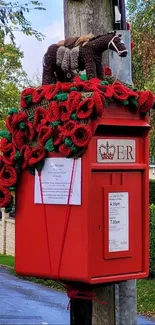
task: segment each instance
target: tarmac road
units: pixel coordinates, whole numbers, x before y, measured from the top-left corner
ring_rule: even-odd
[[[54,290],[44,287],[44,286],[20,279],[11,274],[6,269],[0,268],[0,324],[7,325],[62,325],[69,325],[69,313],[67,310],[68,300],[66,294],[58,292]],[[142,317],[138,317],[138,325],[155,325],[155,321],[148,320]]]

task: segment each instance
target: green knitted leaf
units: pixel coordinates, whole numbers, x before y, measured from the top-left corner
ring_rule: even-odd
[[[41,171],[44,165],[45,159],[43,159],[43,160],[37,163],[35,167],[36,167],[37,171]]]
[[[50,124],[52,127],[56,127],[62,123],[59,121],[55,121]]]
[[[32,101],[32,95],[26,95],[28,96],[24,96],[24,98],[27,104],[30,104]]]
[[[14,201],[13,196],[11,200],[11,201],[9,205],[10,206],[5,207],[5,213],[7,213],[11,212],[14,205]]]
[[[73,152],[77,152],[78,148],[73,144],[72,143],[71,150]]]
[[[12,210],[13,205],[11,204],[10,206],[5,208],[5,213],[7,213],[7,214],[11,212]]]
[[[34,176],[35,174],[35,167],[28,167],[28,172],[32,175]]]
[[[94,94],[94,92],[87,92],[86,94],[85,92],[85,97],[89,98],[93,96]]]
[[[17,150],[15,156],[15,160],[18,160],[20,157],[20,152],[21,151]]]
[[[15,167],[17,174],[20,174],[21,170],[21,166],[19,160],[17,160],[15,164]]]
[[[10,141],[12,137],[10,133],[8,132],[10,131],[5,130],[1,130],[0,133],[0,137],[8,139]]]
[[[109,85],[109,82],[105,80],[106,81],[101,81],[100,85]]]
[[[15,187],[11,186],[13,187],[10,187],[8,188],[10,192],[14,192],[15,191]]]
[[[130,104],[136,107],[137,109],[138,105],[137,100],[134,98],[130,98]]]
[[[73,143],[71,139],[67,138],[66,138],[64,142],[66,143],[64,144],[68,147],[71,147]]]
[[[105,102],[107,108],[109,105],[110,100],[111,101],[108,97],[107,99],[106,97]]]
[[[28,118],[28,119],[32,124],[34,121],[34,116],[32,115],[31,114]]]
[[[59,93],[52,98],[55,100],[62,101],[66,101],[68,98],[68,94],[66,93],[60,93],[62,92]]]
[[[129,101],[128,100],[124,100],[123,102],[122,100],[122,104],[125,106],[128,106],[129,105]]]
[[[20,130],[24,130],[26,126],[24,122],[20,122],[19,124],[19,128]]]
[[[18,109],[16,108],[11,108],[8,113],[8,115],[11,115],[15,113],[15,114],[18,113]]]
[[[78,88],[76,87],[72,87],[71,86],[70,91],[78,91]]]
[[[49,139],[48,139],[45,145],[45,149],[50,152],[56,151],[55,150],[53,142],[53,139],[51,138]]]
[[[88,80],[88,79],[86,74],[82,74],[80,77],[81,80],[84,81]]]
[[[71,117],[73,120],[77,120],[77,116],[76,113],[73,113],[71,116]]]

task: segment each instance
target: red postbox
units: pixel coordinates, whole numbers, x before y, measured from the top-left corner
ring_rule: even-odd
[[[149,199],[148,174],[148,133],[150,127],[146,118],[142,118],[140,114],[129,108],[112,103],[105,110],[103,118],[99,119],[94,135],[82,159],[81,200],[81,205],[34,204],[34,177],[27,172],[23,172],[17,191],[16,234],[16,270],[18,274],[48,278],[82,282],[94,284],[108,282],[115,282],[130,279],[147,278],[149,267],[149,219],[148,215]]]

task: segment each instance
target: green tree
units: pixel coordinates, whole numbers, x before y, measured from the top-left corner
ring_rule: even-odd
[[[6,44],[5,45],[4,40],[1,36],[0,43],[0,49],[1,47],[0,54],[0,122],[0,127],[2,127],[4,123],[3,122],[10,107],[18,107],[19,103],[20,90],[25,81],[26,75],[22,67],[21,59],[23,56],[23,54],[17,46],[13,44]]]
[[[133,77],[134,84],[140,89],[149,89],[155,93],[155,0],[127,0],[128,17],[131,25],[131,33],[132,39],[135,44],[135,46],[132,59]],[[155,161],[155,114],[153,111],[151,114],[151,125],[152,127],[150,133],[150,157],[152,161]]]
[[[19,103],[20,93],[21,89],[26,85],[26,81],[27,77],[26,74],[23,70],[21,61],[23,54],[20,50],[15,44],[15,39],[14,32],[18,30],[25,34],[30,36],[34,35],[38,40],[42,40],[43,35],[34,29],[32,27],[31,23],[27,19],[28,13],[32,10],[45,10],[42,5],[39,1],[28,1],[22,4],[17,1],[10,1],[0,0],[0,128],[4,127],[4,121],[7,113],[10,107],[18,107]],[[6,36],[9,36],[11,43],[6,44]]]
[[[155,92],[155,0],[128,0],[127,3],[128,15],[131,26],[131,31],[132,39],[135,43],[135,47],[133,53],[133,60],[132,64],[133,70],[133,80],[136,85],[141,89],[146,89],[148,88]]]
[[[38,40],[42,40],[43,36],[43,35],[34,29],[32,27],[31,23],[27,20],[26,15],[32,10],[45,10],[45,9],[39,1],[29,1],[22,4],[21,4],[17,1],[12,1],[8,2],[4,0],[0,0],[0,31],[3,37],[7,36],[8,34],[10,38],[13,43],[15,40],[14,31],[20,31],[27,35],[34,35]]]

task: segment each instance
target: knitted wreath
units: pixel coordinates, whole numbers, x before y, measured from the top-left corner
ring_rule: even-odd
[[[25,89],[21,94],[20,105],[21,109],[19,111],[14,108],[11,109],[6,120],[6,130],[0,131],[1,140],[0,145],[0,207],[5,207],[7,212],[11,210],[13,202],[13,198],[11,192],[14,190],[20,175],[20,171],[26,169],[34,175],[35,169],[41,170],[43,166],[45,158],[52,152],[56,152],[67,158],[81,156],[87,147],[93,135],[90,121],[96,119],[104,115],[104,108],[108,105],[111,100],[133,108],[142,114],[146,113],[153,107],[155,100],[154,96],[149,90],[141,92],[131,87],[127,87],[119,82],[111,84],[106,81],[102,81],[98,79],[82,80],[84,78],[76,77],[73,83],[59,83],[43,86],[38,89],[30,88]]]

